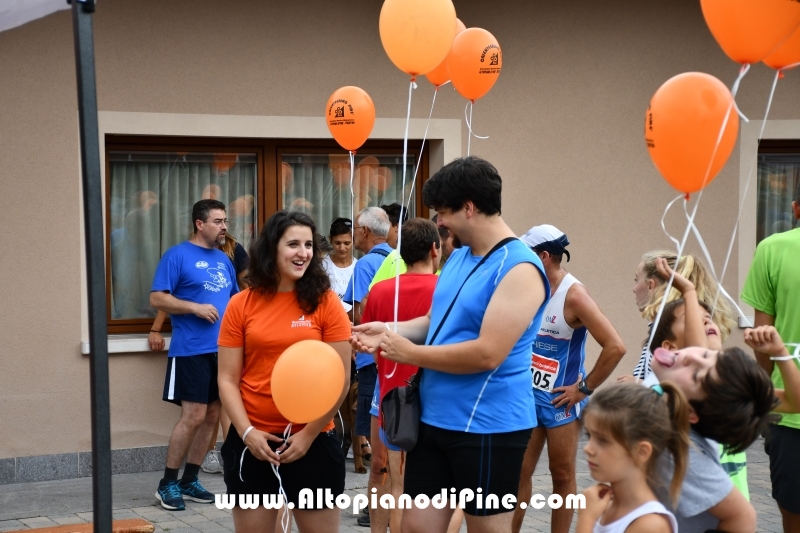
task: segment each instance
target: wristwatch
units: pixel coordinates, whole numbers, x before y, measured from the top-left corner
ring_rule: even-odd
[[[586,383],[585,379],[581,379],[578,383],[577,385],[577,389],[581,392],[588,396],[590,396],[594,391],[589,389],[586,385]]]

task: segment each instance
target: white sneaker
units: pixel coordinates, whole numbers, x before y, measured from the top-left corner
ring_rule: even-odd
[[[202,470],[207,473],[223,473],[223,470],[218,451],[214,450],[208,452],[203,461],[201,465]]]

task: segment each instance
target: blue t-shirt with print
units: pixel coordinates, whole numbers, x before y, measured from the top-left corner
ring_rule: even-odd
[[[530,370],[532,344],[539,330],[548,297],[537,311],[532,321],[503,362],[493,370],[469,374],[454,374],[427,369],[422,373],[421,390],[421,420],[427,424],[449,430],[484,434],[516,431],[535,427],[537,422]],[[454,344],[478,338],[486,310],[497,286],[512,268],[521,263],[530,263],[536,266],[545,286],[545,294],[549,294],[549,286],[540,259],[524,244],[517,239],[496,250],[464,285],[464,280],[482,258],[472,255],[469,246],[454,250],[442,271],[433,296],[431,323],[426,344],[430,340],[459,289],[465,285],[433,344],[438,345]]]
[[[381,243],[372,248],[368,253],[358,260],[354,269],[346,290],[344,295],[353,295],[353,299],[344,299],[343,301],[352,305],[354,301],[361,302],[368,293],[370,284],[375,274],[387,256],[393,250],[387,243]],[[375,362],[372,354],[358,352],[356,356],[356,368],[359,369]]]
[[[166,291],[178,299],[203,304],[212,304],[218,311],[219,319],[213,324],[192,314],[174,314],[170,316],[173,329],[169,352],[170,357],[194,355],[217,352],[219,330],[222,318],[231,296],[239,292],[234,267],[227,255],[218,249],[208,249],[186,241],[171,248],[162,256],[155,274],[151,291]]]

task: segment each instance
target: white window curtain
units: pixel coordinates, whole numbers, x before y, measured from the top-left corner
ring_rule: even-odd
[[[759,242],[770,235],[797,228],[797,221],[793,214],[791,205],[792,201],[796,200],[795,195],[800,177],[800,154],[760,154],[758,165],[757,241]]]
[[[290,154],[286,153],[281,156],[282,196],[283,209],[304,211],[313,218],[321,235],[327,235],[332,220],[338,217],[351,218],[350,164],[348,155]],[[414,177],[415,156],[411,153],[406,160],[406,188],[402,189],[402,154],[383,154],[377,155],[356,156],[353,180],[353,191],[355,199],[353,209],[355,214],[365,207],[398,203],[407,204]],[[409,217],[416,216],[416,201],[411,201],[409,207]]]
[[[155,316],[155,310],[149,305],[149,296],[155,270],[162,254],[172,246],[188,239],[192,229],[191,213],[193,204],[201,199],[217,199],[226,204],[229,223],[228,232],[247,250],[256,233],[256,156],[252,154],[227,154],[110,152],[109,157],[110,179],[110,200],[111,318],[117,320],[149,318]]]

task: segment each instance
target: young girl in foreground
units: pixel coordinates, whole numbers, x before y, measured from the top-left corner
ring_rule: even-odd
[[[586,498],[586,509],[579,510],[576,533],[678,533],[676,519],[658,500],[653,491],[653,484],[658,483],[655,467],[657,458],[667,449],[673,456],[676,471],[669,485],[670,499],[677,501],[686,469],[689,439],[688,403],[683,393],[668,381],[651,389],[634,383],[620,384],[598,391],[592,398],[585,411],[584,419],[589,441],[584,448],[592,477],[603,484],[596,485],[583,492]]]

